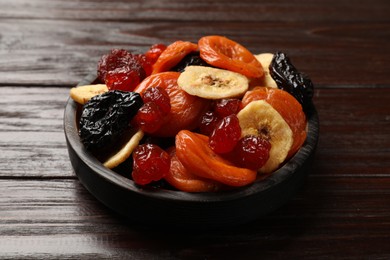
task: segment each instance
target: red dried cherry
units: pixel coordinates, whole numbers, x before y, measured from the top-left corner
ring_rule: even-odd
[[[130,53],[125,50],[117,49],[113,49],[109,54],[102,56],[98,64],[98,78],[100,81],[105,83],[110,90],[115,90],[132,91],[146,76],[145,71],[142,64],[136,56]]]
[[[147,60],[153,64],[157,61],[158,58],[161,54],[167,47],[166,45],[162,44],[155,44],[150,47],[150,48],[145,54]]]
[[[212,150],[216,153],[220,154],[229,152],[233,150],[241,136],[241,130],[238,119],[236,115],[231,115],[222,119],[217,125],[214,130],[211,134],[209,140],[209,145]]]
[[[153,144],[143,144],[138,146],[133,153],[133,168],[132,177],[135,183],[141,185],[145,185],[150,183],[153,181],[157,181],[162,179],[168,174],[170,166],[170,155],[158,146]]]
[[[133,121],[140,129],[146,133],[153,133],[155,132],[162,126],[163,122],[164,114],[160,108],[156,103],[152,102],[147,102],[139,109]]]
[[[219,117],[222,118],[228,116],[232,114],[236,114],[239,112],[241,105],[241,100],[237,99],[222,99],[217,101],[216,101],[215,105],[214,110]]]
[[[166,90],[160,87],[148,87],[143,94],[143,99],[144,103],[151,102],[152,102],[159,106],[161,110],[164,114],[168,114],[169,113],[171,109],[170,98]]]
[[[266,163],[269,158],[269,152],[271,148],[271,144],[269,141],[262,138],[259,136],[249,135],[244,137],[239,140],[235,149],[235,155],[236,163],[242,167],[251,169],[256,170],[260,169]]]
[[[199,128],[200,133],[208,136],[212,133],[220,119],[219,118],[213,111],[207,111],[202,117],[200,121]]]

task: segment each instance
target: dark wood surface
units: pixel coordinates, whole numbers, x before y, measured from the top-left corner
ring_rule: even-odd
[[[386,0],[266,1],[245,0],[239,1],[206,0],[190,1],[130,1],[0,0],[0,259],[45,258],[192,259],[390,259],[390,2]],[[100,56],[116,46],[143,53],[151,44],[161,42],[167,44],[178,39],[196,41],[201,35],[223,34],[243,44],[255,53],[281,50],[289,54],[296,66],[311,77],[316,86],[314,101],[320,117],[320,139],[312,168],[305,185],[291,201],[275,212],[247,225],[206,232],[187,233],[169,229],[161,230],[137,226],[106,208],[87,192],[79,182],[70,165],[63,132],[63,111],[70,89],[96,68],[96,63]]]

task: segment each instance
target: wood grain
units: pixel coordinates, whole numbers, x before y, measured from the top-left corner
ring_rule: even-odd
[[[0,16],[2,20],[0,24],[0,54],[6,62],[0,62],[0,84],[17,85],[42,85],[73,86],[91,71],[96,69],[96,63],[99,58],[113,48],[125,48],[135,52],[144,52],[152,44],[160,42],[168,44],[178,39],[183,39],[196,42],[202,35],[217,34],[225,35],[241,43],[254,53],[283,51],[289,54],[298,68],[310,76],[317,85],[341,85],[372,84],[389,85],[390,80],[386,73],[390,70],[390,47],[387,43],[390,31],[389,18],[386,11],[390,9],[388,3],[382,0],[377,0],[366,6],[367,1],[352,5],[345,1],[330,1],[318,2],[304,1],[291,4],[286,0],[274,4],[252,1],[236,2],[232,1],[222,4],[218,1],[214,3],[215,8],[209,7],[209,1],[194,1],[183,4],[178,1],[139,1],[134,2],[86,1],[77,5],[69,1],[29,1],[19,0],[17,1],[3,1]],[[326,16],[318,15],[322,11]]]
[[[0,259],[273,259],[390,259],[390,227],[390,54],[390,2],[386,0],[350,0],[302,1],[280,0],[273,1],[233,0],[146,0],[102,0],[0,0]],[[304,186],[288,203],[278,210],[247,225],[208,232],[187,232],[166,227],[158,229],[138,225],[118,215],[101,204],[81,185],[73,171],[68,157],[63,129],[63,113],[70,89],[96,68],[97,60],[112,48],[123,48],[136,52],[145,52],[151,44],[162,42],[168,44],[178,39],[193,41],[206,34],[223,34],[239,42],[255,53],[282,51],[287,53],[299,70],[309,75],[316,86],[314,101],[320,117],[320,138],[311,171]]]

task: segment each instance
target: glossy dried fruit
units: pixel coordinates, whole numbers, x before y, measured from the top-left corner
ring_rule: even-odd
[[[146,133],[151,134],[157,131],[162,126],[164,117],[164,113],[163,112],[157,104],[153,102],[146,102],[138,111],[138,112],[135,117],[133,122]]]
[[[158,131],[154,133],[155,136],[170,137],[174,136],[182,129],[193,129],[198,126],[199,120],[208,107],[210,101],[194,96],[188,94],[179,87],[176,81],[181,74],[177,72],[161,72],[163,73],[154,74],[146,78],[134,91],[139,92],[142,96],[146,90],[151,87],[158,86],[164,89],[168,94],[170,99],[171,109],[169,113],[164,118],[164,124]]]
[[[235,160],[241,167],[245,167],[250,169],[257,170],[264,166],[269,158],[271,146],[271,143],[267,140],[258,136],[252,135],[248,135],[239,140],[237,145],[235,148]]]
[[[99,149],[114,144],[121,136],[123,132],[129,125],[130,120],[134,117],[138,110],[143,104],[142,98],[138,93],[132,92],[125,92],[116,90],[114,91],[109,91],[91,98],[83,107],[79,125],[79,132],[81,141],[88,150]]]
[[[187,41],[177,41],[173,43],[167,46],[167,47],[161,54],[153,66],[153,70],[152,74],[168,71],[175,66],[188,54],[197,50],[198,47],[197,44],[192,43]]]
[[[156,87],[151,87],[145,90],[143,94],[143,97],[144,103],[151,102],[152,102],[159,106],[161,110],[164,114],[168,114],[169,113],[171,109],[170,98],[167,92],[162,88],[158,86]]]
[[[99,60],[98,67],[98,78],[100,82],[104,82],[110,90],[115,90],[132,91],[146,76],[145,71],[139,58],[127,51],[122,49],[113,49],[109,54],[105,55]]]
[[[201,118],[199,125],[199,131],[201,134],[209,136],[212,133],[220,119],[216,114],[214,111],[207,111]]]
[[[244,186],[254,182],[257,175],[256,171],[245,168],[241,168],[234,165],[234,164],[212,151],[208,144],[209,137],[185,130],[181,130],[176,136],[176,154],[183,166],[192,173],[197,175],[197,176],[214,180],[230,186],[236,186],[234,187]]]
[[[186,67],[191,65],[204,66],[211,66],[200,57],[200,53],[198,52],[192,52],[185,56],[176,66],[171,69],[172,71],[183,72]]]
[[[132,177],[135,183],[141,185],[145,185],[150,183],[153,181],[157,181],[162,179],[168,174],[170,166],[170,158],[169,154],[162,149],[156,145],[152,144],[145,144],[137,146],[133,153],[133,168]]]
[[[239,99],[222,99],[215,102],[214,110],[218,116],[222,118],[233,114],[237,114],[239,111],[241,107],[241,100]]]
[[[310,104],[313,96],[314,87],[312,81],[307,77],[298,71],[292,63],[285,53],[277,52],[274,56],[270,65],[269,70],[272,77],[276,82],[279,88],[288,92],[296,98],[305,110]]]
[[[220,120],[211,134],[209,140],[209,145],[211,149],[215,152],[219,154],[227,153],[233,150],[241,136],[241,130],[240,126],[239,121],[236,115],[230,115]]]
[[[169,150],[170,157],[171,155],[170,169],[167,175],[165,176],[165,180],[174,187],[181,191],[190,192],[214,192],[220,190],[223,186],[222,184],[212,180],[204,178],[199,177],[193,174],[187,169],[183,165],[177,157],[175,148]]]
[[[244,75],[248,77],[258,78],[263,75],[263,69],[261,64],[248,49],[236,42],[223,36],[214,35],[212,36],[206,36],[201,38],[198,42],[199,49],[200,53],[200,57],[208,63],[216,67],[233,71]]]
[[[302,145],[306,139],[306,116],[303,111],[301,105],[292,95],[285,91],[280,89],[275,88],[261,87],[257,87],[252,90],[247,92],[244,96],[242,100],[243,108],[249,104],[254,101],[259,100],[264,100],[277,110],[287,123],[291,129],[293,134],[293,143],[287,157],[291,157]]]

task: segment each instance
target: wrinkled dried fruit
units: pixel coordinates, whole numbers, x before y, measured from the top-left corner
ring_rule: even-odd
[[[203,60],[200,56],[199,52],[192,52],[183,58],[176,66],[171,69],[172,71],[183,72],[186,67],[191,65],[204,66],[211,66]]]
[[[119,49],[113,49],[109,54],[105,55],[99,60],[98,67],[98,78],[100,82],[104,82],[110,90],[115,90],[132,91],[146,76],[142,61],[139,56],[131,54],[131,53],[125,50]]]
[[[227,153],[233,150],[241,136],[241,130],[240,126],[239,121],[236,115],[229,115],[218,122],[215,128],[211,134],[209,140],[209,146],[214,152],[218,154]]]
[[[235,155],[236,153],[235,160],[239,166],[244,167],[255,170],[257,170],[264,166],[269,158],[269,153],[271,148],[271,144],[268,140],[264,139],[259,136],[252,135],[248,135],[239,140],[238,144],[235,148]]]
[[[143,104],[142,98],[138,93],[132,92],[125,92],[116,90],[106,92],[100,95],[95,96],[88,101],[83,107],[79,125],[79,132],[81,140],[85,147],[89,150],[99,149],[113,144],[118,140],[119,140],[123,132],[129,125],[130,120],[134,117],[138,110]]]
[[[313,96],[313,91],[314,87],[312,81],[297,70],[291,62],[285,53],[277,52],[274,56],[270,65],[269,70],[272,77],[275,81],[280,89],[282,89],[288,92],[296,98],[301,104],[305,110],[310,103]]]
[[[135,183],[142,185],[148,184],[153,181],[157,181],[163,178],[168,174],[170,166],[170,155],[158,146],[153,144],[144,144],[138,146],[133,153],[133,168],[132,177]]]

